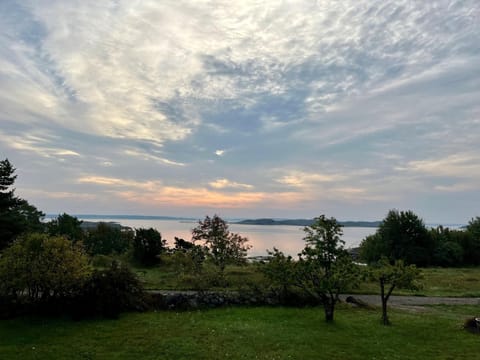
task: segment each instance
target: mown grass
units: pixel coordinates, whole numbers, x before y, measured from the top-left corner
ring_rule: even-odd
[[[480,267],[478,268],[427,268],[421,269],[422,277],[419,281],[420,289],[415,291],[396,289],[394,294],[401,295],[436,296],[480,297]],[[151,268],[138,268],[134,269],[144,283],[147,289],[174,289],[183,290],[194,289],[197,284],[194,276],[180,272],[172,266],[163,265]],[[250,284],[260,285],[265,283],[265,279],[256,265],[251,264],[247,266],[229,266],[226,270],[226,276],[228,289],[235,290],[241,289]],[[378,284],[370,282],[365,282],[360,285],[360,287],[352,290],[353,293],[375,294],[379,291]]]
[[[205,311],[132,313],[122,315],[119,320],[92,320],[76,322],[66,319],[20,319],[0,321],[0,359],[231,359],[443,359],[478,358],[479,335],[468,333],[461,328],[465,318],[479,313],[480,308],[467,306],[442,307],[429,307],[424,313],[411,313],[403,311],[391,311],[392,326],[387,327],[380,325],[379,311],[348,308],[342,305],[337,312],[335,324],[325,324],[322,308],[228,308]]]

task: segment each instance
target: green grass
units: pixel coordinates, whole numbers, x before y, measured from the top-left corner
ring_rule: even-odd
[[[0,321],[0,359],[228,359],[450,359],[478,357],[478,344],[480,337],[461,329],[464,319],[480,312],[477,307],[462,306],[450,307],[429,307],[425,313],[413,313],[398,311],[391,312],[392,327],[383,327],[379,321],[379,311],[353,309],[342,307],[337,311],[335,324],[326,324],[323,319],[323,312],[321,308],[296,309],[292,308],[232,308],[190,312],[158,312],[125,314],[118,320],[94,320],[75,322],[64,319],[20,319]]]
[[[407,295],[432,296],[480,297],[480,267],[477,268],[431,268],[421,269],[423,277],[420,281],[422,289],[415,291],[396,289],[395,294]],[[147,289],[173,289],[186,290],[195,288],[195,283],[192,276],[182,274],[172,266],[159,266],[151,268],[138,268],[134,269],[144,283]],[[259,284],[264,281],[263,276],[255,265],[249,265],[247,266],[228,266],[226,270],[226,277],[229,284],[229,289],[233,290],[237,290],[248,284]],[[355,293],[375,294],[379,291],[377,283],[362,283],[359,288],[354,290]]]
[[[433,296],[470,297],[480,297],[480,268],[421,268],[422,277],[419,281],[421,288],[415,291],[396,289],[393,294],[400,295]],[[362,284],[359,288],[354,290],[355,293],[371,294],[375,294],[379,292],[378,284],[366,282]]]
[[[146,289],[154,290],[158,289],[165,290],[186,290],[195,289],[198,284],[198,281],[193,274],[183,273],[173,266],[160,265],[152,268],[132,268],[143,283]],[[246,266],[236,266],[230,265],[225,269],[225,274],[228,284],[228,289],[233,290],[238,290],[244,287],[248,284],[259,284],[264,280],[262,274],[258,271],[256,266],[252,265]],[[211,276],[215,270],[212,266],[207,266],[205,270],[204,276]]]
[[[424,284],[424,288],[420,292],[426,295],[433,296],[465,296],[480,297],[480,267],[478,268],[433,268],[423,269],[424,279],[422,281]]]

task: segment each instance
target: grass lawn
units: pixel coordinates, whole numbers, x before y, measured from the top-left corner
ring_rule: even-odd
[[[480,336],[468,333],[461,329],[465,317],[479,314],[480,308],[465,306],[437,306],[426,308],[426,312],[412,313],[401,311],[391,311],[392,326],[384,327],[379,323],[380,311],[356,309],[342,307],[337,311],[335,324],[326,324],[323,319],[323,310],[319,308],[228,308],[205,311],[183,312],[158,312],[123,314],[119,320],[92,320],[76,322],[65,319],[17,319],[0,321],[0,359],[7,359],[443,359],[478,358],[478,347]]]

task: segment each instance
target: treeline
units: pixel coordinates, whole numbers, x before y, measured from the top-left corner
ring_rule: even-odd
[[[81,220],[65,213],[48,222],[43,222],[44,214],[26,201],[16,196],[13,185],[16,179],[15,167],[6,159],[0,162],[0,317],[11,316],[25,312],[52,312],[65,311],[76,317],[99,315],[116,317],[121,311],[146,308],[148,298],[139,279],[130,269],[129,265],[144,266],[153,266],[163,261],[178,264],[199,279],[209,278],[202,287],[224,285],[224,269],[229,264],[244,264],[249,246],[246,238],[230,232],[227,223],[217,216],[207,217],[192,231],[192,241],[176,238],[174,248],[169,248],[159,232],[152,228],[130,229],[113,224],[100,222],[94,226],[83,227]],[[207,277],[204,268],[210,266],[215,269]]]
[[[475,266],[480,264],[480,217],[472,218],[465,229],[451,229],[441,226],[429,229],[425,225],[422,219],[411,211],[405,211],[391,210],[380,224],[375,234],[365,237],[360,246],[360,258],[367,263],[377,262],[383,256],[390,260],[401,259],[408,263],[423,267],[432,266],[452,267]]]
[[[25,200],[18,198],[14,193],[15,170],[8,160],[2,160],[0,167],[0,316],[12,316],[23,312],[66,311],[76,317],[99,315],[115,317],[122,311],[147,309],[151,303],[138,278],[130,269],[128,264],[142,267],[171,265],[177,274],[189,276],[195,289],[225,288],[229,284],[224,273],[228,265],[244,265],[249,247],[247,239],[230,231],[227,223],[217,215],[205,217],[192,231],[192,241],[175,238],[174,247],[169,247],[158,231],[152,228],[132,229],[101,222],[94,227],[82,228],[82,221],[65,213],[46,223],[42,221],[44,214]],[[306,305],[323,305],[326,321],[333,321],[335,308],[340,294],[349,291],[362,282],[373,281],[379,285],[382,302],[382,322],[388,325],[387,302],[395,287],[415,288],[419,272],[416,266],[441,266],[478,265],[480,257],[480,218],[472,219],[465,230],[452,230],[445,228],[427,229],[421,219],[411,211],[403,212],[391,210],[380,224],[376,233],[364,239],[360,247],[360,257],[370,265],[365,268],[356,264],[344,246],[342,226],[336,219],[321,215],[305,228],[305,247],[295,259],[275,249],[269,252],[269,260],[254,268],[261,279],[251,286],[252,298],[260,299],[261,304]]]

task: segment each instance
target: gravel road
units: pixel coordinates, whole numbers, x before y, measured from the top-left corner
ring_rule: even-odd
[[[413,306],[436,305],[480,305],[480,298],[472,297],[465,298],[459,297],[434,297],[412,296],[396,296],[392,295],[387,302],[391,306]],[[379,295],[350,295],[355,298],[370,305],[381,306],[381,299]],[[345,300],[348,295],[341,295],[339,299]]]

